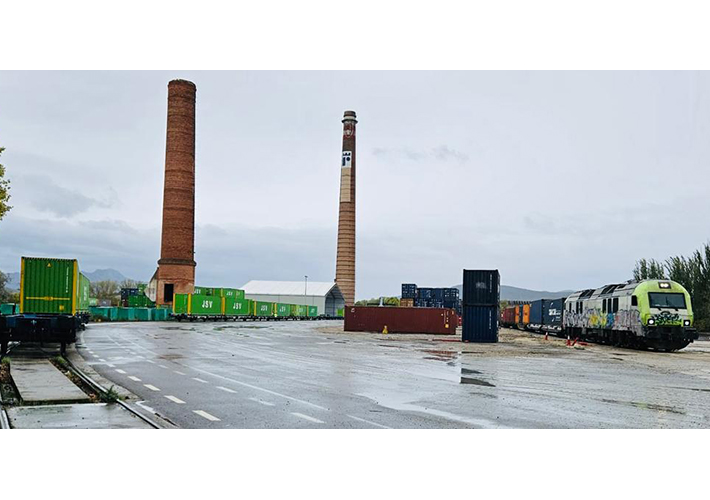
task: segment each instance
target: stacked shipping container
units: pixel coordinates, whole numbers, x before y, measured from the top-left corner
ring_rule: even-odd
[[[463,325],[462,341],[467,342],[498,342],[499,305],[500,293],[500,275],[498,270],[464,270],[463,281]]]

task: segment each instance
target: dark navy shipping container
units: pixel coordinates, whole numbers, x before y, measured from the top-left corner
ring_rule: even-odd
[[[409,298],[413,299],[417,297],[417,285],[415,284],[402,284],[402,290],[401,297],[404,298]]]
[[[459,296],[459,292],[458,288],[447,288],[443,289],[443,294],[444,300],[458,300]]]
[[[433,298],[433,289],[431,288],[418,288],[417,291],[417,298],[427,300]]]
[[[494,306],[463,306],[462,329],[462,341],[467,342],[489,343],[498,342],[499,316],[499,308],[497,304]]]
[[[563,317],[562,317],[564,308],[565,298],[558,298],[560,299],[548,300],[545,301],[543,312],[543,321],[544,329],[551,331],[561,331],[563,326]]]
[[[542,299],[534,301],[530,304],[529,323],[527,323],[535,329],[538,329],[543,323],[543,309],[546,309],[545,305],[549,300]]]
[[[500,275],[498,270],[464,270],[463,283],[463,306],[494,306],[498,307],[500,298]]]

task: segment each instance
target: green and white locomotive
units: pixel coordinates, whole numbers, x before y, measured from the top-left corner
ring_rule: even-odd
[[[566,335],[594,342],[605,343],[623,347],[669,351],[682,349],[698,338],[697,332],[693,327],[693,315],[690,296],[686,289],[678,283],[667,280],[645,280],[609,285],[596,289],[589,289],[576,292],[566,299],[564,313],[564,331]]]

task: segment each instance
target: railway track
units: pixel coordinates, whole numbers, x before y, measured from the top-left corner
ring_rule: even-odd
[[[67,357],[63,357],[67,364],[67,368],[84,383],[98,393],[105,396],[109,394],[108,390],[100,384],[87,375]],[[150,426],[155,429],[159,429],[164,428],[151,418],[145,415],[124,401],[117,399],[114,403],[119,405],[124,409]],[[4,405],[1,393],[0,395],[0,429],[10,429],[9,420]],[[8,355],[22,343],[20,342],[13,342],[8,345],[7,353]]]

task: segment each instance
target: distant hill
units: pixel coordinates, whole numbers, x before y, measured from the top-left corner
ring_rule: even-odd
[[[92,272],[82,272],[90,281],[114,281],[119,282],[123,281],[127,279],[123,274],[116,270],[108,268],[110,269],[98,269]]]
[[[92,282],[111,280],[120,283],[127,279],[122,273],[114,269],[98,269],[92,272],[88,272],[82,271],[85,276]],[[9,278],[6,288],[9,290],[16,291],[20,289],[20,272],[14,272],[6,274]]]
[[[532,290],[510,286],[501,285],[501,291],[500,296],[501,300],[518,301],[532,301],[540,299],[552,299],[566,297],[573,293],[573,290],[566,290],[554,292]],[[462,285],[456,285],[455,287],[459,289],[462,297]]]

